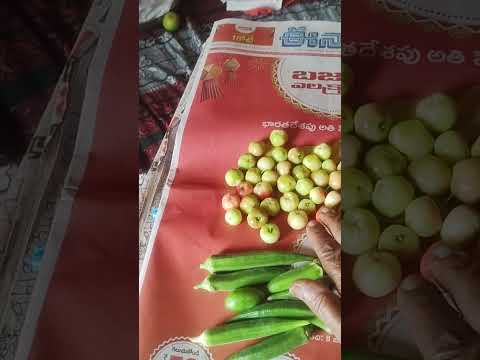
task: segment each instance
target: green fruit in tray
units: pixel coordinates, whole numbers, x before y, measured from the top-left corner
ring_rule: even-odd
[[[462,160],[453,167],[451,186],[452,194],[458,199],[467,204],[476,204],[480,202],[480,158],[469,158],[471,159]]]
[[[229,169],[225,175],[225,181],[228,186],[233,187],[234,187],[240,184],[244,179],[244,175],[242,171],[238,169]]]
[[[326,195],[324,190],[323,189],[319,187],[316,187],[311,190],[309,196],[311,201],[312,200],[315,204],[320,205],[324,203]]]
[[[266,149],[266,145],[262,142],[251,142],[248,147],[248,152],[254,156],[256,157],[260,157],[265,153]]]
[[[271,183],[269,184],[276,185],[279,175],[275,170],[267,170],[262,174],[261,179],[264,182]]]
[[[402,214],[405,209],[413,199],[414,195],[414,188],[403,176],[388,176],[381,179],[376,183],[372,196],[372,203],[379,213],[389,218],[394,218]]]
[[[432,152],[434,145],[434,140],[432,136],[419,120],[407,120],[409,121],[404,121],[397,124],[391,129],[389,136],[389,142],[398,150],[409,158],[412,159],[418,159]]]
[[[470,151],[469,147],[467,143],[463,137],[458,132],[451,130],[440,135],[435,141],[434,146],[434,150],[435,154],[448,162],[452,164],[469,157]]]
[[[260,205],[260,201],[259,200],[255,195],[251,194],[242,198],[242,199],[240,203],[240,208],[245,214],[249,214],[252,210]]]
[[[433,199],[427,196],[423,196],[412,201],[405,210],[405,224],[413,230],[419,237],[429,237],[433,236],[439,232],[442,226],[442,219],[440,209]]]
[[[268,244],[273,244],[279,241],[281,234],[279,227],[275,224],[273,224],[269,223],[262,226],[260,232],[260,236],[263,242],[267,243]]]
[[[225,219],[226,223],[232,226],[236,226],[242,223],[243,218],[242,214],[240,210],[236,208],[231,208],[226,211],[225,215]]]
[[[263,200],[260,205],[260,208],[270,216],[273,217],[279,214],[281,209],[279,201],[275,198],[271,197]]]
[[[290,227],[295,230],[301,230],[305,228],[307,226],[309,218],[306,212],[301,210],[296,210],[289,213],[287,221]]]
[[[302,179],[309,178],[311,174],[311,172],[306,166],[302,165],[298,165],[293,168],[293,176],[298,180]]]
[[[247,217],[247,222],[250,227],[254,229],[259,229],[268,222],[268,215],[260,209],[259,208],[255,208],[250,211],[250,212]]]
[[[363,147],[362,141],[355,136],[350,134],[342,135],[342,161],[344,168],[350,167],[354,167],[359,164]]]
[[[270,157],[269,157],[263,156],[265,157],[262,157],[258,160],[257,165],[258,169],[263,172],[274,169],[276,164],[275,165],[275,161]]]
[[[360,255],[375,248],[377,244],[380,233],[380,225],[375,215],[371,211],[361,208],[354,208],[345,212],[342,223],[342,251],[351,255]]]
[[[271,133],[269,138],[271,143],[274,147],[278,147],[282,146],[286,144],[288,140],[288,135],[286,131],[284,130],[273,130]]]
[[[446,131],[453,127],[457,119],[457,110],[456,105],[453,99],[447,95],[440,93],[436,93],[422,99],[417,103],[416,110],[416,115],[425,125],[430,130],[439,133]]]
[[[255,156],[254,157],[251,153],[241,155],[238,161],[238,166],[240,169],[247,170],[251,168],[255,167],[257,161],[255,157]]]
[[[322,167],[320,167],[328,173],[330,173],[336,170],[337,169],[337,165],[335,163],[332,159],[328,159],[324,161],[323,160]]]
[[[319,171],[312,172],[310,176],[310,177],[316,185],[320,187],[324,187],[328,185],[329,179],[329,174],[327,171],[323,170],[317,170]]]
[[[277,182],[277,188],[279,192],[284,193],[289,192],[294,190],[296,186],[296,181],[292,176],[288,175],[282,175],[284,176],[280,176]]]
[[[340,190],[341,188],[341,180],[342,176],[341,175],[341,171],[335,171],[331,173],[330,172],[329,181],[329,187],[335,190]]]
[[[285,161],[288,159],[288,150],[283,147],[274,147],[271,152],[271,156],[276,162],[280,162]]]
[[[255,168],[250,168],[252,169],[248,169],[245,175],[245,180],[252,184],[256,184],[262,181],[262,174],[260,170],[261,169]]]
[[[280,206],[282,210],[286,212],[290,212],[295,210],[297,209],[300,202],[300,200],[297,194],[293,192],[286,192],[280,199]]]
[[[424,193],[431,195],[442,195],[449,192],[451,177],[451,169],[445,161],[433,155],[427,155],[424,157],[413,161],[409,166],[408,171],[416,186]]]
[[[322,161],[318,155],[314,154],[309,154],[304,157],[303,161],[303,165],[309,169],[311,171],[316,171],[321,169],[322,167]]]
[[[364,163],[368,172],[373,178],[378,179],[392,175],[400,175],[406,170],[408,162],[404,155],[403,155],[391,145],[387,144],[381,144],[373,147],[366,153]]]
[[[348,105],[342,104],[342,109],[341,113],[342,119],[342,133],[347,134],[353,132],[354,128],[354,124],[353,117],[354,115],[352,110]]]
[[[288,160],[292,163],[297,165],[302,163],[305,156],[305,155],[304,151],[298,148],[294,147],[295,148],[291,148],[288,152]]]
[[[341,197],[342,199],[340,192],[333,190],[327,193],[324,201],[324,205],[328,208],[334,208],[340,204],[341,202]]]
[[[325,143],[323,143],[314,147],[313,152],[315,155],[319,157],[322,161],[326,160],[330,158],[332,154],[332,150],[331,146]]]
[[[420,241],[415,232],[408,227],[402,225],[394,224],[387,227],[381,234],[379,239],[378,248],[392,253],[405,260],[411,259],[418,255],[420,251]]]
[[[309,196],[310,192],[314,187],[314,183],[313,182],[311,179],[305,178],[306,179],[301,179],[297,181],[296,188],[295,188],[298,194],[300,194],[302,196]]]
[[[370,103],[372,104],[366,104],[359,107],[354,116],[354,125],[356,134],[363,139],[367,141],[376,143],[384,141],[388,136],[390,130],[393,124],[393,120],[388,115],[378,104]]]
[[[281,161],[283,162],[278,163],[276,169],[277,167],[277,172],[278,172],[280,176],[287,175],[289,175],[292,169],[293,165],[293,164],[288,161]]]
[[[463,248],[469,245],[478,238],[480,231],[480,213],[475,209],[469,206],[461,205],[451,210],[451,211],[444,220],[441,230],[441,240],[449,246],[455,248]]]
[[[302,199],[299,204],[298,206],[298,210],[300,210],[304,211],[308,214],[311,215],[315,213],[317,208],[316,203],[314,202],[310,199]]]
[[[369,177],[361,171],[355,168],[348,168],[343,171],[342,178],[343,186],[342,190],[343,200],[343,209],[346,210],[358,207],[365,207],[370,201],[373,189],[373,185]]]
[[[381,251],[374,251],[359,256],[355,262],[353,269],[353,280],[357,288],[365,295],[374,298],[379,298],[387,295],[393,292],[398,286],[402,278],[402,267],[397,257],[390,253]]]

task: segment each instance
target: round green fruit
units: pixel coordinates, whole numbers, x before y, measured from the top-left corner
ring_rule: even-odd
[[[302,196],[307,196],[309,195],[311,190],[314,188],[314,184],[313,181],[307,178],[304,178],[297,181],[296,188],[295,188],[298,194],[300,194]]]
[[[280,199],[280,206],[283,211],[288,213],[298,209],[299,204],[300,200],[297,194],[293,192],[286,192]]]
[[[273,224],[269,223],[262,226],[260,232],[260,236],[263,242],[267,243],[268,244],[273,244],[279,241],[281,234],[279,227],[275,224]]]
[[[268,215],[260,209],[258,208],[253,208],[247,217],[247,222],[250,227],[254,229],[259,229],[268,222]]]
[[[293,168],[293,176],[298,180],[302,179],[309,178],[311,174],[311,172],[306,166],[302,165],[298,165]]]
[[[271,217],[277,216],[280,212],[280,210],[281,210],[279,201],[275,198],[271,197],[272,198],[267,198],[263,200],[260,204],[260,208]]]
[[[244,175],[242,171],[238,169],[229,169],[225,175],[225,181],[228,186],[233,187],[234,187],[240,184],[244,179]]]
[[[422,121],[429,130],[438,133],[444,132],[453,127],[458,117],[456,104],[452,98],[447,95],[440,93],[435,93],[420,100],[416,107],[416,117],[422,120]]]
[[[330,158],[332,154],[332,150],[331,146],[325,143],[322,143],[314,147],[313,152],[315,155],[319,157],[322,161],[326,160]]]
[[[281,175],[277,181],[277,188],[279,192],[284,193],[289,192],[294,190],[296,186],[296,181],[292,176],[288,175],[283,175],[282,177]]]
[[[368,210],[361,208],[354,208],[345,212],[342,222],[342,251],[351,255],[360,255],[375,248],[377,244],[380,233],[380,225],[375,215]]]
[[[354,264],[353,271],[353,281],[360,292],[369,297],[376,298],[383,297],[391,293],[397,288],[401,281],[402,277],[402,267],[397,257],[390,253],[382,251],[373,251],[362,255],[358,257]]]
[[[225,220],[228,225],[235,226],[240,225],[243,219],[243,218],[242,214],[240,210],[236,208],[232,208],[228,210],[227,210],[225,214]]]
[[[165,14],[162,21],[162,24],[165,30],[169,32],[175,32],[179,29],[181,21],[179,15],[172,11],[170,11]]]
[[[434,151],[436,155],[448,162],[452,164],[465,159],[470,156],[470,150],[468,145],[465,139],[457,131],[449,130],[442,134],[435,140],[434,147]]]
[[[381,144],[373,147],[366,153],[364,161],[366,169],[371,176],[377,180],[390,175],[400,175],[406,170],[408,162],[404,155],[403,155],[391,145],[387,144]]]
[[[271,133],[269,138],[271,143],[274,147],[280,147],[286,144],[288,140],[288,135],[286,131],[284,130],[273,130]]]
[[[310,199],[302,199],[299,204],[298,206],[298,210],[300,210],[304,211],[308,214],[310,215],[315,213],[317,208],[316,203],[314,202]]]
[[[373,103],[366,104],[359,107],[354,116],[354,125],[356,134],[366,141],[376,143],[384,141],[388,136],[390,130],[393,124],[393,121],[388,114],[384,111],[380,105]]]
[[[372,196],[372,203],[379,213],[389,218],[394,218],[402,214],[413,199],[414,195],[414,189],[411,183],[401,176],[388,176],[381,179],[376,183]]]
[[[461,201],[467,204],[476,204],[480,202],[480,158],[471,158],[458,162],[453,168],[451,186],[451,191],[454,196]]]
[[[449,246],[453,248],[464,248],[468,246],[477,239],[480,233],[480,213],[475,209],[466,205],[459,205],[452,210],[446,217],[441,229],[441,240]]]
[[[432,152],[434,145],[434,140],[432,136],[419,120],[410,120],[397,123],[390,132],[389,137],[389,142],[398,150],[409,158],[412,159],[418,159]]]
[[[427,196],[423,196],[412,201],[405,210],[405,224],[415,232],[419,237],[429,237],[433,236],[439,232],[442,226],[442,219],[440,209],[433,199]]]
[[[288,159],[288,152],[285,148],[281,147],[274,147],[271,152],[271,156],[276,162],[280,162],[285,161]]]
[[[290,212],[288,216],[287,221],[290,227],[295,230],[301,230],[305,228],[307,226],[309,218],[306,212],[301,210],[297,210]]]
[[[420,241],[416,233],[408,227],[402,225],[394,224],[387,227],[380,236],[378,245],[378,249],[390,252],[396,255],[401,259],[408,260],[415,258],[420,253]]]
[[[442,195],[449,192],[452,171],[446,162],[440,158],[429,154],[422,158],[413,161],[409,166],[408,171],[416,186],[424,193],[430,195]]]

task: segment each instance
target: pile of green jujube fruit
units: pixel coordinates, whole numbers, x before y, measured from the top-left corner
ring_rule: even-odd
[[[332,208],[338,206],[341,201],[341,164],[334,161],[332,157],[332,148],[329,144],[321,143],[316,146],[300,148],[296,147],[288,149],[286,145],[288,141],[288,133],[284,130],[273,130],[269,137],[269,143],[262,141],[251,142],[248,147],[248,152],[240,156],[237,163],[238,168],[229,169],[225,175],[225,182],[230,187],[230,191],[222,197],[222,206],[225,211],[225,222],[233,227],[242,224],[245,215],[248,224],[251,228],[260,230],[260,237],[265,243],[272,244],[277,242],[281,236],[279,226],[269,221],[282,212],[288,213],[288,225],[295,230],[301,230],[305,228],[311,216],[315,214],[321,205]]]
[[[372,103],[362,105],[354,111],[347,105],[343,105],[342,116],[342,153],[343,173],[342,206],[344,210],[342,228],[342,251],[357,257],[353,269],[353,280],[357,288],[368,297],[382,297],[394,291],[402,279],[402,264],[419,258],[426,247],[437,239],[454,248],[467,248],[480,233],[480,215],[478,208],[480,201],[480,138],[470,145],[455,127],[459,116],[458,105],[454,98],[444,93],[435,93],[429,96],[407,103],[403,106],[392,106],[396,101],[384,104]],[[351,79],[345,81],[350,87]]]
[[[290,295],[289,289],[296,280],[318,280],[324,276],[323,269],[313,257],[289,252],[269,251],[258,251],[209,257],[200,267],[211,273],[194,289],[202,289],[211,292],[229,292],[225,299],[225,308],[235,314],[223,324],[211,329],[206,330],[198,337],[192,340],[209,347],[257,339],[264,339],[254,345],[248,346],[227,358],[227,360],[269,360],[291,351],[307,343],[315,327],[330,332],[324,323],[302,302]]]

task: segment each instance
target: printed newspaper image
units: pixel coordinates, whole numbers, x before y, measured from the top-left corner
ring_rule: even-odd
[[[338,359],[340,355],[340,342],[326,331],[315,332],[309,325],[313,318],[306,312],[301,319],[271,319],[239,321],[226,324],[235,314],[225,308],[226,291],[247,285],[262,298],[278,294],[272,280],[300,259],[304,261],[294,270],[309,271],[317,277],[324,273],[312,259],[312,252],[302,230],[309,218],[313,219],[320,203],[312,188],[320,189],[321,176],[303,180],[298,168],[292,177],[282,167],[303,167],[305,172],[340,173],[339,141],[341,130],[341,42],[340,23],[314,21],[254,22],[228,18],[215,24],[181,101],[166,139],[141,190],[140,201],[140,236],[146,236],[143,231],[154,197],[160,197],[159,208],[140,270],[140,359],[215,359],[238,358],[233,354],[259,341],[259,357],[265,350],[260,338],[269,337],[278,343],[274,349],[268,348],[267,358],[273,354],[279,359],[317,359],[320,353],[324,359]],[[244,254],[255,251],[248,266],[216,270],[210,266],[218,254]],[[272,213],[267,216],[255,209],[265,197],[279,203],[288,216],[266,206]],[[222,203],[224,195],[231,195],[235,202],[235,186],[243,197],[242,213]],[[226,273],[236,278],[234,282],[214,282],[226,274],[213,274],[208,277],[208,272],[241,270],[251,273],[256,280],[237,272]],[[305,210],[291,211],[288,200],[297,199],[305,206]],[[328,186],[330,198],[334,207],[340,201],[338,192]],[[275,266],[264,267],[268,252],[273,252]],[[268,222],[272,223],[268,234],[257,230]],[[320,150],[320,144],[329,148],[328,157]],[[257,156],[241,156],[249,151]],[[204,331],[220,326],[219,331]],[[253,186],[258,181],[263,186]],[[296,346],[286,346],[293,341]],[[324,155],[323,162],[316,163]]]

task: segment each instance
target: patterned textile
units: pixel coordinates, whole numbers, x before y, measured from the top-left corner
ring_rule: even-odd
[[[2,166],[2,154],[12,160],[18,160],[25,150],[25,145],[34,132],[68,56],[91,4],[91,0],[5,0],[0,3],[0,106],[1,110],[0,135],[0,166]]]
[[[185,24],[180,31],[174,34],[163,31],[160,24],[143,32],[139,44],[140,53],[139,62],[139,93],[140,101],[139,130],[141,170],[145,171],[149,168],[164,136],[174,112],[205,41],[209,35],[213,22],[219,19],[227,17],[239,17],[264,21],[273,20],[323,20],[340,21],[340,0],[315,0],[295,1],[293,5],[285,7],[281,10],[268,14],[253,16],[237,13],[226,13],[224,4],[217,0],[206,1],[181,1],[180,6],[180,11],[186,18]]]

